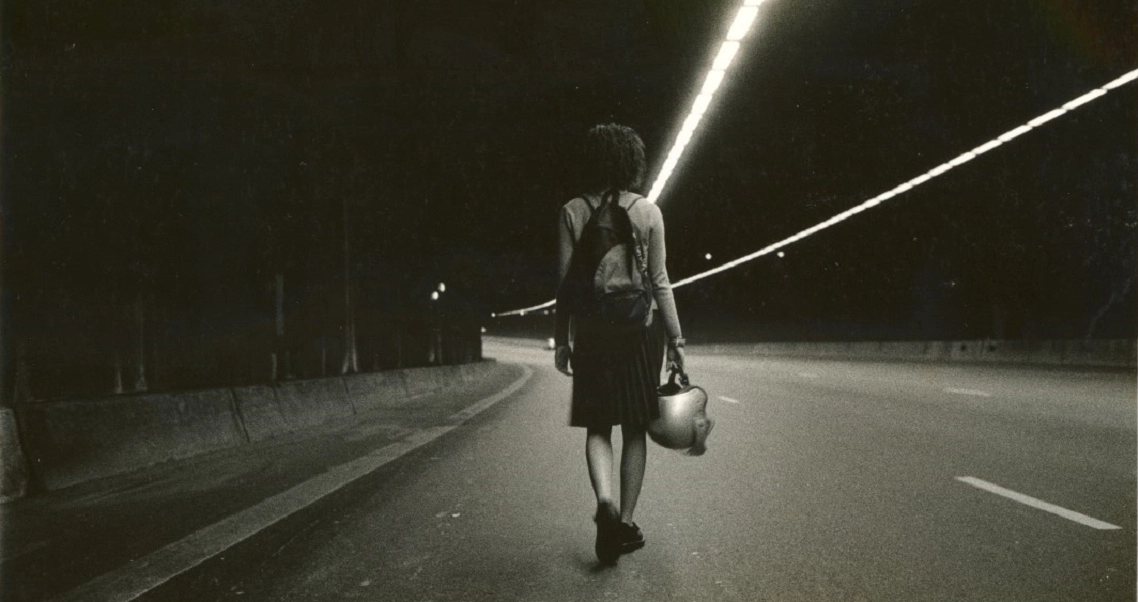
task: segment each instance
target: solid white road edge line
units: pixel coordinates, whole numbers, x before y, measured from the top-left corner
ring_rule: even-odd
[[[1121,529],[1121,527],[1095,519],[1086,515],[1013,491],[974,477],[955,477],[957,480],[981,489],[1013,500],[1038,509],[1055,514],[1067,519],[1095,529],[1104,530],[1114,530]]]
[[[330,469],[326,472],[205,528],[52,599],[61,602],[67,601],[94,600],[109,602],[129,602],[278,522],[362,477],[457,428],[461,423],[427,428],[357,459]],[[464,420],[513,394],[528,382],[535,372],[523,364],[524,374],[497,394],[484,398],[450,418]]]
[[[984,397],[992,397],[991,393],[986,391],[973,389],[965,389],[948,387],[944,389],[944,392],[954,394],[975,396]]]
[[[729,403],[735,404],[739,403],[739,401],[735,399],[728,397],[722,396],[718,396],[719,399]]]

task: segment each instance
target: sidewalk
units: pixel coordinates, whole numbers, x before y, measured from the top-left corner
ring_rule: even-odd
[[[522,376],[523,368],[502,364],[476,385],[442,390],[419,397],[406,408],[378,410],[358,415],[353,420],[327,424],[314,431],[299,433],[85,483],[52,492],[40,493],[0,506],[0,525],[3,529],[0,551],[0,598],[6,601],[35,601],[51,598],[149,554],[247,508],[350,461],[434,427],[458,424],[470,415],[461,410],[508,387]]]

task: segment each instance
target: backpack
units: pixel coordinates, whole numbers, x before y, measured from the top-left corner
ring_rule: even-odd
[[[627,210],[618,203],[619,193],[609,190],[595,209],[589,204],[591,213],[574,248],[568,272],[559,290],[557,302],[559,310],[599,324],[609,329],[628,332],[645,329],[650,322],[652,296],[644,251],[633,226]],[[629,208],[639,201],[638,196]]]

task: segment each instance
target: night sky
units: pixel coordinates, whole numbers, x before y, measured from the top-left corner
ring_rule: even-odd
[[[138,300],[172,315],[181,337],[229,340],[271,327],[273,274],[285,273],[290,311],[335,325],[342,291],[344,223],[351,246],[351,285],[374,326],[420,310],[435,282],[446,281],[453,304],[480,316],[552,298],[555,211],[575,193],[573,151],[590,124],[615,121],[636,127],[647,143],[651,176],[659,167],[738,4],[716,0],[323,2],[296,0],[251,4],[204,0],[57,0],[3,4],[3,273],[6,331],[31,344],[99,339]],[[767,3],[661,202],[668,228],[669,266],[673,281],[758,249],[869,198],[1138,66],[1138,5],[1126,0],[874,1],[771,0]],[[754,339],[1134,337],[1135,333],[1138,133],[1138,84],[1132,84],[876,209],[770,257],[677,291],[682,312],[693,325],[730,317]]]

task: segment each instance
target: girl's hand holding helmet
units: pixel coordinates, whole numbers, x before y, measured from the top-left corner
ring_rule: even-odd
[[[667,371],[684,372],[684,355],[683,348],[675,348],[669,347],[667,351]]]
[[[674,338],[669,341],[667,349],[667,357],[666,369],[671,372],[685,372],[684,359],[685,359],[683,348],[686,341],[682,338]]]

